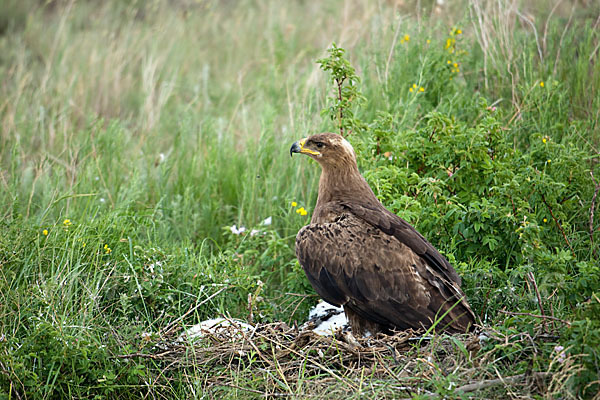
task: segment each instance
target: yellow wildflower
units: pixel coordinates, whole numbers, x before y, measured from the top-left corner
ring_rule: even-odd
[[[299,215],[303,216],[307,215],[307,211],[303,208],[305,207],[301,207],[296,210],[296,213],[301,214]]]
[[[296,207],[297,206],[297,202],[293,201],[292,200],[291,205],[292,207]]]
[[[415,90],[411,87],[410,89],[409,87],[409,91],[412,92]]]
[[[406,34],[404,35],[404,39],[407,43],[410,39],[410,35]]]
[[[419,90],[420,92],[424,92],[426,90],[422,87],[420,87]]]
[[[456,68],[458,68],[458,64],[456,63],[457,62],[453,63],[453,66]]]
[[[447,60],[447,64],[451,64],[452,63],[451,60]]]
[[[109,244],[105,244],[104,247],[105,252],[106,254],[110,254],[112,250],[111,249],[108,245]]]
[[[456,34],[460,35],[461,33],[462,35],[462,30],[460,29],[459,28],[456,32]]]
[[[426,43],[429,44],[430,44],[431,40],[430,42],[430,39],[427,39]]]
[[[546,143],[547,141],[546,137],[543,137],[542,140],[543,143]]]
[[[72,223],[70,219],[66,219],[63,221],[63,225],[66,227],[67,227],[71,225],[72,225]]]
[[[43,235],[46,236],[47,236],[49,232],[48,231],[47,229],[44,229],[42,232]]]
[[[543,87],[545,86],[543,81],[540,82],[540,87],[544,88]]]
[[[547,163],[551,163],[551,159],[549,159],[548,158]]]
[[[546,223],[547,221],[547,219],[545,218],[543,218],[543,222]]]

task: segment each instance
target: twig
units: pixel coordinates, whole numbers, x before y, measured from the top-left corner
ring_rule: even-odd
[[[542,305],[542,301],[541,298],[533,272],[529,271],[531,272],[528,272],[527,277],[529,279],[533,286],[538,300],[538,305],[541,312],[542,318],[546,316]],[[545,330],[545,322],[543,325],[543,330]]]
[[[544,194],[540,192],[542,199],[543,203],[545,204],[549,211],[551,216],[561,232],[562,235],[572,254],[574,259],[576,259],[577,258],[575,253],[563,229],[557,218],[555,216],[552,209],[546,200]]]
[[[600,182],[596,182],[592,170],[590,170],[590,174],[595,187],[594,193],[592,197],[590,209],[589,228],[590,241],[593,254],[596,256],[596,250],[594,247],[594,240],[593,236],[594,230],[593,224],[595,207],[595,202],[598,192],[600,189]]]
[[[338,98],[340,106],[339,111],[339,124],[340,134],[343,138],[344,135],[343,124],[343,110],[342,103],[343,105],[342,89],[343,83],[345,79],[346,78],[341,78],[343,79],[336,79],[336,81],[338,88]]]
[[[520,381],[526,378],[531,375],[524,373],[522,374],[516,375],[502,378],[492,379],[464,385],[456,389],[457,392],[470,392],[480,390],[489,387],[501,384],[512,384]],[[530,376],[537,378],[546,378],[551,375],[551,373],[545,372],[535,372]]]
[[[170,323],[163,329],[159,332],[159,336],[170,333],[170,332],[177,323],[185,318],[190,314],[196,310],[201,306],[206,303],[229,287],[227,286],[222,288],[187,311],[187,312]],[[202,292],[203,287],[201,287]]]
[[[571,322],[561,319],[558,318],[545,315],[537,315],[529,313],[519,312],[511,312],[503,310],[499,310],[499,312],[510,315],[530,316],[531,317],[543,319],[547,319],[560,322],[567,325],[567,326],[571,326]]]
[[[114,358],[123,359],[138,358],[142,358],[159,360],[164,359],[164,357],[175,352],[171,350],[167,350],[167,351],[160,353],[156,354],[142,353],[135,353],[129,354],[115,355]]]

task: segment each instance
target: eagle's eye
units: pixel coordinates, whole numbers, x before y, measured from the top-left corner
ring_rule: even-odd
[[[317,142],[315,143],[316,147],[320,149],[324,147],[324,143],[320,142]]]

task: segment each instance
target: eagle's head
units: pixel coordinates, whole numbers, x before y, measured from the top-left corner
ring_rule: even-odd
[[[305,154],[316,160],[324,168],[339,168],[356,166],[356,158],[354,150],[350,143],[339,134],[331,133],[319,133],[300,140],[293,143],[290,149],[290,155],[297,153]]]

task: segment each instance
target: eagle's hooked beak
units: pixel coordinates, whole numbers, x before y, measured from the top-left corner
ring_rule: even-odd
[[[292,156],[294,152],[295,153],[307,154],[316,156],[320,156],[321,154],[322,153],[306,148],[304,148],[307,138],[304,138],[300,140],[295,142],[294,142],[290,149],[290,156]]]
[[[290,155],[292,158],[293,154],[294,153],[300,153],[302,149],[302,147],[305,141],[305,139],[302,139],[304,140],[294,142],[291,147],[290,150]],[[299,143],[302,142],[302,144]]]

